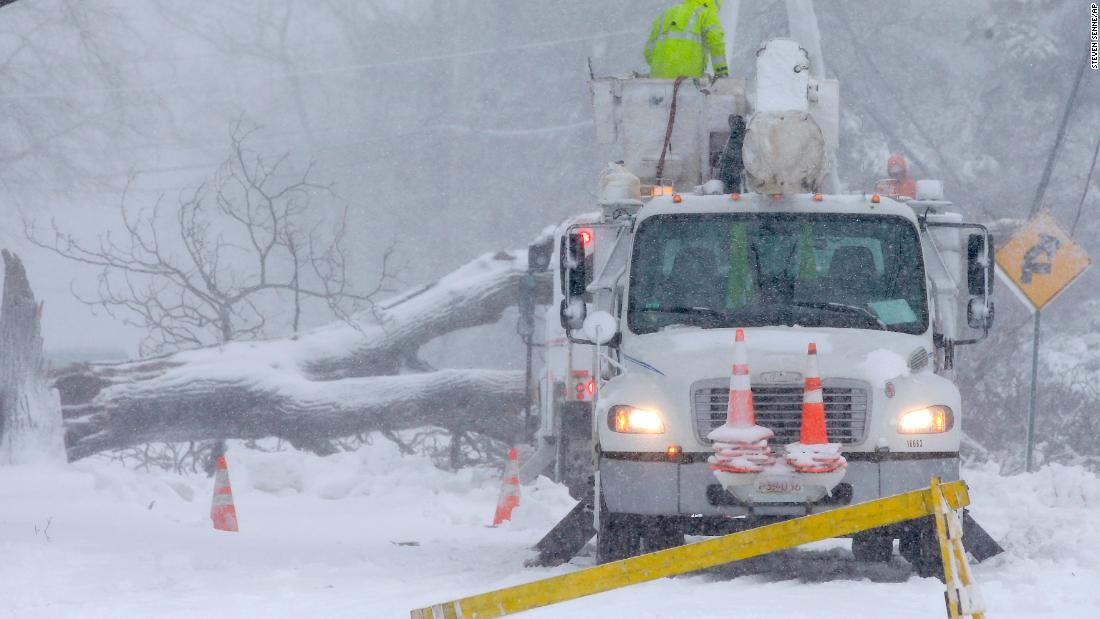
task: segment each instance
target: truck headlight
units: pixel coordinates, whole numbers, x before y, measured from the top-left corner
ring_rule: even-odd
[[[934,434],[947,432],[952,429],[954,421],[952,411],[949,407],[941,405],[936,405],[909,411],[902,414],[898,419],[897,428],[900,434]]]
[[[622,433],[656,434],[664,433],[665,429],[661,416],[658,412],[629,406],[620,405],[611,407],[608,417],[608,424],[610,429],[615,432]]]

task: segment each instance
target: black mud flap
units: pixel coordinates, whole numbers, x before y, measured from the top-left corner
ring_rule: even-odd
[[[995,539],[990,536],[972,517],[968,510],[964,510],[963,519],[963,546],[973,556],[976,561],[981,562],[1004,552],[1004,550]]]
[[[589,495],[579,503],[536,544],[535,548],[539,553],[538,557],[528,562],[528,566],[539,566],[548,567],[562,564],[573,558],[597,533],[593,525],[594,515],[591,491]]]

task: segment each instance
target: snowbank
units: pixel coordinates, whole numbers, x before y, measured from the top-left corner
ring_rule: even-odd
[[[323,458],[296,452],[262,453],[231,445],[228,459],[242,532],[236,535],[212,531],[208,518],[212,481],[204,477],[132,471],[101,459],[90,459],[69,467],[0,467],[0,617],[234,616],[309,616],[404,617],[414,607],[519,583],[593,564],[590,554],[555,569],[523,568],[530,546],[573,505],[564,489],[543,479],[525,488],[513,522],[495,529],[489,527],[500,486],[499,470],[473,469],[452,473],[436,470],[426,458],[402,456],[393,445],[380,441],[361,450]],[[880,566],[853,562],[845,540],[834,540],[688,577],[656,582],[528,613],[526,617],[687,617],[729,617],[729,600],[738,599],[738,612],[822,618],[887,614],[894,617],[942,616],[942,587],[936,579],[918,579],[900,557]],[[1002,477],[992,467],[968,471],[976,517],[1006,548],[1008,553],[975,568],[993,617],[1100,617],[1100,529],[1091,522],[1100,505],[1100,478],[1081,469],[1052,466],[1030,475]]]
[[[572,507],[565,489],[546,481],[523,489],[523,503],[510,524],[490,529],[500,483],[500,471],[473,468],[453,474],[435,469],[427,458],[402,456],[393,444],[380,441],[357,452],[323,458],[294,451],[263,453],[231,445],[227,459],[242,533],[213,532],[208,516],[213,481],[201,475],[184,477],[162,472],[133,471],[95,457],[68,467],[0,467],[0,617],[85,616],[96,617],[221,615],[300,616],[320,614],[375,617],[406,616],[413,599],[437,598],[436,590],[470,570],[469,588],[491,575],[528,577],[514,565],[530,555],[524,548]]]

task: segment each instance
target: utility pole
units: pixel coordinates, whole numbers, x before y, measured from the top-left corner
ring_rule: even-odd
[[[1042,208],[1044,196],[1052,174],[1053,168],[1065,139],[1070,119],[1075,108],[1075,103],[1084,73],[1084,68],[1088,63],[1087,58],[1080,65],[1056,134],[1055,141],[1048,156],[1029,214],[1029,218],[1035,216]]]
[[[811,74],[815,80],[826,80],[826,66],[821,45],[821,36],[813,0],[786,0],[786,6],[788,18],[788,29],[790,36],[806,50],[810,62]],[[837,161],[831,161],[824,187],[826,193],[839,193],[841,187],[837,169]],[[728,54],[732,56],[732,48]]]

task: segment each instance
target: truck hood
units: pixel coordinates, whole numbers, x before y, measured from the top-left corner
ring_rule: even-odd
[[[822,377],[858,379],[877,387],[894,378],[910,374],[910,358],[923,356],[930,362],[930,348],[925,337],[892,332],[852,329],[816,329],[796,327],[745,328],[745,342],[748,348],[750,373],[754,382],[792,382],[800,380],[805,369],[808,343],[816,343]],[[735,329],[703,329],[683,327],[650,334],[630,336],[623,341],[623,361],[629,372],[650,372],[679,382],[728,376],[731,370]]]

